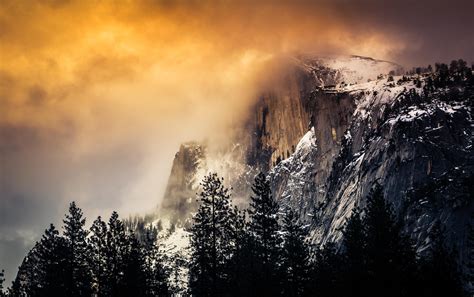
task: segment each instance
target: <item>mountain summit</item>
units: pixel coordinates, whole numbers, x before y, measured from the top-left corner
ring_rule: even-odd
[[[263,90],[256,99],[245,121],[240,124],[233,151],[225,153],[226,158],[219,157],[223,164],[220,168],[206,166],[214,157],[201,152],[199,145],[183,146],[175,159],[169,187],[177,187],[175,180],[180,179],[179,187],[189,195],[175,196],[171,190],[165,195],[163,205],[179,205],[182,220],[195,209],[194,194],[198,187],[195,171],[216,171],[225,177],[239,199],[249,197],[251,180],[258,171],[267,172],[274,194],[281,206],[291,206],[297,213],[301,221],[311,226],[311,238],[315,244],[341,239],[341,230],[354,207],[364,208],[369,191],[376,183],[383,185],[384,193],[394,210],[404,229],[412,238],[421,252],[429,245],[429,232],[436,222],[441,222],[449,232],[448,237],[460,245],[460,258],[466,257],[465,239],[471,214],[474,210],[472,185],[474,168],[472,103],[474,95],[471,68],[454,69],[448,78],[440,69],[419,69],[404,75],[401,67],[394,63],[356,56],[332,57],[315,57],[311,55],[299,55],[292,58],[294,67],[287,68],[282,75],[284,82],[275,87]],[[184,179],[174,176],[181,171],[187,171]],[[183,170],[190,165],[184,160],[191,160],[192,171]]]

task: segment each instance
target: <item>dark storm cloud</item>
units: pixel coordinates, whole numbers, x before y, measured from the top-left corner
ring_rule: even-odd
[[[474,62],[474,19],[473,15],[474,7],[474,0],[440,1],[421,0],[423,1],[345,1],[334,8],[347,16],[355,27],[364,26],[365,30],[383,31],[385,34],[397,36],[400,41],[406,43],[406,47],[394,55],[394,59],[408,65],[417,65],[431,63],[435,61],[446,62],[452,59],[463,58]]]
[[[433,0],[400,0],[396,1],[364,0],[267,1],[263,1],[205,1],[206,5],[202,4],[192,9],[196,15],[207,16],[205,24],[218,27],[213,31],[223,35],[236,36],[237,44],[249,45],[253,41],[276,46],[277,42],[271,38],[283,40],[286,38],[289,43],[295,44],[303,50],[317,50],[323,52],[340,52],[352,54],[361,54],[357,52],[351,52],[350,46],[357,41],[370,39],[372,35],[382,35],[388,37],[387,41],[398,42],[401,47],[394,46],[389,55],[374,58],[389,58],[407,66],[420,65],[437,61],[446,62],[452,59],[463,58],[474,62],[474,0],[455,0],[451,1]],[[335,27],[347,34],[340,35],[346,43],[338,44],[325,43],[318,40],[318,35],[327,38],[323,32]],[[186,4],[178,0],[171,7],[176,10],[186,10]],[[160,6],[164,3],[160,1],[142,1]],[[263,32],[267,37],[260,36],[258,32]],[[372,44],[375,48],[378,44]]]

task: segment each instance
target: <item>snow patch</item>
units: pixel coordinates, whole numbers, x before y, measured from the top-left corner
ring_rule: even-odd
[[[297,145],[295,150],[295,154],[298,155],[304,154],[307,150],[311,149],[316,146],[316,140],[314,128],[313,126],[302,138]]]

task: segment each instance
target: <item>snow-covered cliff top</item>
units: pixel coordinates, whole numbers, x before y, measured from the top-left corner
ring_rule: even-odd
[[[399,65],[391,62],[373,59],[372,58],[357,56],[338,56],[322,57],[309,54],[305,54],[295,57],[297,64],[308,72],[311,72],[322,87],[329,86],[334,86],[343,83],[347,85],[364,83],[370,80],[375,80],[380,75],[386,75],[390,73],[395,74],[401,74],[403,68]]]

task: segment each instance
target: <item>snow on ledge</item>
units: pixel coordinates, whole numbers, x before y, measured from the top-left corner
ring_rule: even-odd
[[[316,138],[314,128],[313,126],[301,139],[297,145],[295,150],[295,154],[302,153],[300,152],[305,152],[310,149],[316,146]]]

